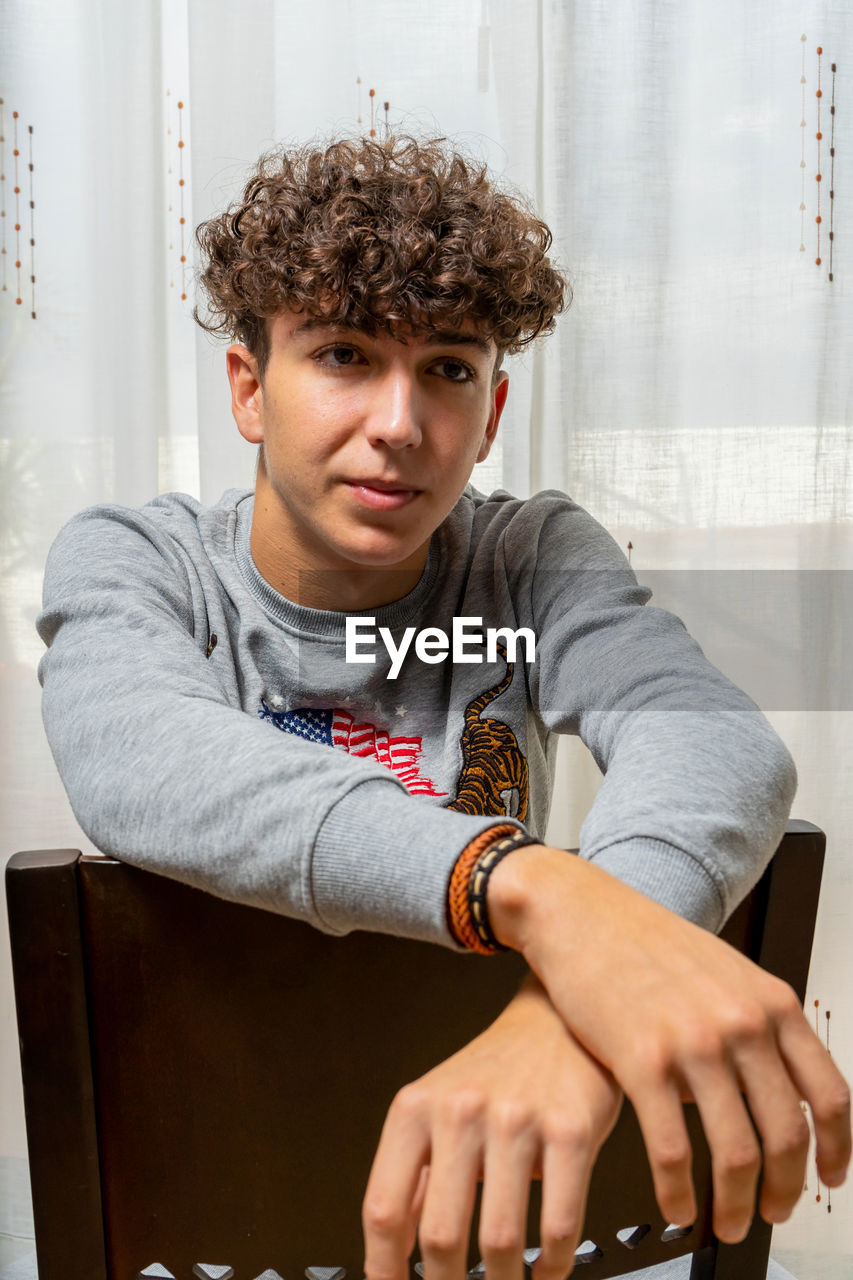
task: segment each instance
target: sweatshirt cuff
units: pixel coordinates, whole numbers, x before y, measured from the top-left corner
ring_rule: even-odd
[[[718,931],[725,922],[725,907],[720,889],[708,871],[695,857],[666,842],[643,838],[636,838],[618,842],[603,849],[588,860],[675,913],[712,932]]]
[[[321,930],[340,935],[360,928],[435,943],[462,952],[467,951],[453,939],[447,924],[447,900],[449,880],[456,861],[469,842],[484,831],[508,822],[524,831],[524,826],[500,815],[472,816],[449,810],[409,795],[395,784],[371,779],[350,790],[329,812],[316,835],[311,866],[311,890]]]

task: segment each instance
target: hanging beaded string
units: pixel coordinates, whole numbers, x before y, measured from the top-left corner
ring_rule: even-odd
[[[180,99],[177,104],[178,120],[178,212],[179,244],[180,252],[178,256],[181,268],[181,300],[185,301],[187,297],[187,272],[185,196],[183,121],[182,114],[185,103]],[[170,237],[169,251],[172,255],[175,250],[175,237]],[[171,195],[168,206],[169,215],[176,211]],[[171,159],[168,165],[168,176],[172,178],[174,171]],[[174,288],[173,272],[170,266],[170,288]],[[173,132],[169,124],[167,130],[167,137],[171,137]],[[171,90],[167,88],[166,97],[171,98]]]
[[[805,43],[807,38],[804,33],[800,38],[803,45],[802,54],[802,67],[801,80],[802,102],[801,125],[801,174],[802,190],[800,207],[801,215],[801,238],[800,251],[805,253],[804,232],[804,225],[806,206],[805,200],[806,188],[805,130],[807,126],[806,115],[806,48]]]
[[[822,47],[818,46],[816,50],[818,62],[817,82],[818,86],[816,93],[817,103],[817,172],[816,176],[817,188],[817,214],[816,218],[817,230],[817,248],[816,265],[821,266],[820,232],[821,226],[821,183],[822,179],[821,158],[821,142],[822,138],[821,125],[821,101],[822,97],[821,80],[821,67]]]
[[[18,124],[19,112],[13,111],[13,147],[14,169],[15,219],[16,245],[16,262],[17,278],[16,305],[22,305],[21,258],[20,234],[21,230],[20,217],[19,151],[18,140]]]
[[[825,1023],[825,1045],[827,1052],[831,1054],[830,1043],[830,1029],[831,1011],[827,1008],[824,1013]],[[814,1003],[815,1034],[820,1038],[819,1012],[820,1000],[815,998]],[[820,1174],[817,1168],[817,1160],[815,1154],[815,1162],[817,1185],[817,1190],[815,1198],[816,1203],[822,1202]],[[826,1207],[827,1213],[832,1213],[831,1194],[831,1188],[827,1187]]]
[[[375,89],[371,88],[369,91],[370,107],[370,137],[374,139],[376,135],[375,122]]]
[[[34,199],[33,190],[33,177],[34,173],[33,152],[33,127],[31,124],[28,128],[29,140],[29,155],[28,159],[29,183],[30,237],[29,235],[30,258],[31,306],[31,319],[36,320],[35,284],[36,286],[35,263]]]
[[[363,124],[362,111],[362,81],[360,76],[357,76],[356,82],[357,88],[357,124]]]
[[[836,113],[835,96],[837,63],[833,62],[831,66],[832,76],[831,123],[830,153],[831,161],[830,188],[830,222],[829,239],[830,243],[829,256],[829,281],[833,282],[834,216],[835,184],[834,178],[835,162],[835,117]]]
[[[181,298],[184,302],[187,297],[187,263],[185,236],[186,226],[185,206],[184,202],[185,184],[183,159],[184,155],[183,122],[184,101],[178,100],[178,124],[179,136],[178,145],[179,167],[179,197],[180,255],[182,289]]]
[[[387,101],[384,102],[384,110],[385,122],[384,120],[385,136],[386,141],[390,136],[390,128],[389,115],[390,103]]]

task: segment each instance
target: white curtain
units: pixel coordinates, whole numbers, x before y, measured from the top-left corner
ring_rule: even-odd
[[[254,459],[230,420],[222,348],[193,325],[193,227],[237,194],[256,155],[274,144],[372,127],[453,135],[533,198],[555,233],[554,252],[573,280],[574,302],[551,341],[510,363],[512,390],[498,450],[476,476],[481,488],[500,484],[521,495],[549,486],[568,490],[614,532],[643,579],[688,622],[710,655],[758,699],[794,751],[802,778],[795,813],[826,828],[829,848],[808,1006],[843,1067],[853,1072],[853,1009],[849,989],[853,878],[849,853],[853,792],[846,779],[853,741],[851,670],[853,535],[850,226],[853,96],[853,8],[842,3],[510,0],[241,0],[1,0],[0,89],[3,119],[0,488],[3,588],[0,594],[0,761],[5,849],[82,844],[42,736],[35,668],[41,649],[33,628],[45,552],[63,520],[94,500],[137,504],[174,487],[213,502],[226,486],[251,483]],[[792,1221],[774,1234],[774,1254],[803,1280],[849,1276],[853,1262],[853,1192],[819,1188],[815,1173]],[[9,964],[0,943],[0,1159],[26,1155]],[[574,743],[564,750],[552,837],[571,843],[597,784],[596,768]]]

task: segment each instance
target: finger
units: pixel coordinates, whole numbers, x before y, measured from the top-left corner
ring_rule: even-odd
[[[693,1223],[697,1215],[695,1192],[692,1177],[692,1151],[686,1126],[680,1094],[673,1080],[665,1076],[656,1078],[654,1073],[648,1071],[645,1083],[638,1088],[626,1091],[635,1109],[642,1133],[653,1179],[656,1198],[662,1214],[668,1223],[687,1226]]]
[[[799,1015],[780,1024],[778,1042],[783,1059],[796,1088],[811,1109],[815,1130],[818,1169],[821,1178],[829,1186],[837,1186],[844,1181],[851,1157],[851,1098],[848,1084],[802,1014],[799,1010]]]
[[[408,1280],[408,1259],[414,1246],[417,1218],[424,1195],[429,1155],[429,1139],[419,1101],[412,1091],[403,1090],[395,1099],[387,1115],[369,1176],[362,1208],[362,1218],[365,1246],[365,1273],[369,1280]]]
[[[712,1159],[713,1211],[713,1230],[718,1239],[725,1243],[737,1243],[747,1234],[755,1212],[756,1193],[761,1164],[760,1147],[734,1073],[723,1058],[716,1057],[698,1066],[694,1064],[688,1078],[696,1100]]]
[[[785,1067],[774,1046],[770,1043],[765,1051],[757,1048],[739,1051],[736,1062],[753,1121],[760,1136],[763,1160],[760,1212],[766,1222],[782,1223],[789,1217],[802,1191],[809,1149],[809,1127],[801,1107],[798,1094]]]
[[[489,1280],[523,1280],[524,1269],[523,1252],[526,1242],[527,1218],[531,1176],[539,1151],[539,1139],[537,1131],[523,1104],[508,1103],[491,1120],[488,1132],[484,1166],[479,1235],[479,1245]]]
[[[464,1280],[467,1272],[467,1254],[477,1184],[483,1165],[483,1137],[481,1120],[476,1112],[472,1113],[464,1098],[447,1102],[442,1118],[434,1124],[430,1172],[421,1214],[418,1235],[426,1280]]]
[[[574,1264],[574,1255],[583,1226],[589,1182],[597,1150],[587,1135],[569,1128],[561,1134],[550,1134],[544,1150],[542,1165],[542,1204],[540,1222],[541,1254],[534,1265],[533,1280],[560,1280],[571,1272]]]

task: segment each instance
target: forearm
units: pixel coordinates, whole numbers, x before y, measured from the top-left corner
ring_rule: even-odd
[[[80,824],[96,845],[113,855],[224,897],[303,919],[332,934],[363,928],[454,946],[445,917],[446,885],[456,858],[475,835],[494,825],[496,819],[453,812],[409,794],[388,767],[281,730],[252,712],[266,696],[263,677],[258,675],[248,697],[241,683],[248,679],[223,604],[221,586],[201,578],[153,522],[135,513],[94,513],[69,525],[48,563],[40,633],[49,647],[40,667],[45,725],[56,762]],[[291,637],[271,630],[265,643],[286,647]],[[251,607],[240,636],[251,631],[254,620]],[[206,653],[211,633],[219,635],[218,646]]]

